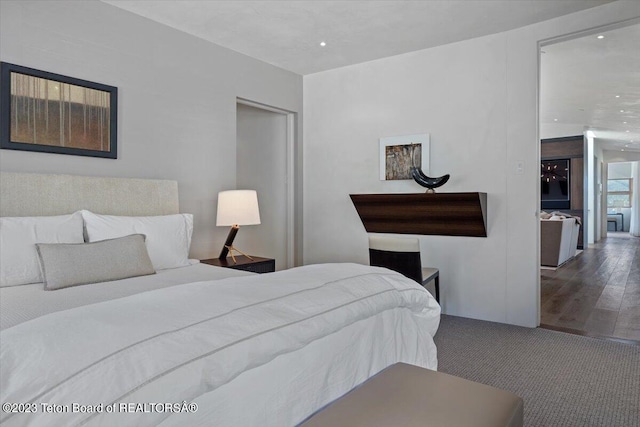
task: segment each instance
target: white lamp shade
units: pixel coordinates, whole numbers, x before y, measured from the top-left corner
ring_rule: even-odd
[[[260,224],[260,218],[257,194],[256,190],[231,190],[219,192],[218,196],[217,217],[216,226],[246,225],[251,225]]]

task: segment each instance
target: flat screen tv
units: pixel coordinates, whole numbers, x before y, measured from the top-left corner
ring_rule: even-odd
[[[553,160],[543,160],[541,163],[541,205],[542,209],[570,209],[570,159],[555,159]]]

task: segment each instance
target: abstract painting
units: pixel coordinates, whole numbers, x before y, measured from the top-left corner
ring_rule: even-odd
[[[414,164],[422,169],[426,173],[428,173],[429,157],[429,134],[418,134],[402,136],[380,138],[380,180],[412,180],[411,168]]]
[[[105,85],[6,63],[1,63],[1,76],[2,96],[0,100],[0,120],[2,129],[0,139],[0,148],[111,158],[117,158],[117,88]]]

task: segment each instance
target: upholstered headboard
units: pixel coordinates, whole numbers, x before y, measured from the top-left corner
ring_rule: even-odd
[[[42,216],[68,214],[84,208],[102,214],[140,216],[174,214],[179,212],[177,181],[62,175],[53,175],[0,172],[0,216]]]

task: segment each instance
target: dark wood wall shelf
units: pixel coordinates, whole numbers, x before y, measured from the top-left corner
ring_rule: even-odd
[[[487,193],[471,192],[469,193],[435,193],[354,194],[350,196],[367,232],[406,234],[437,235],[487,237]]]

